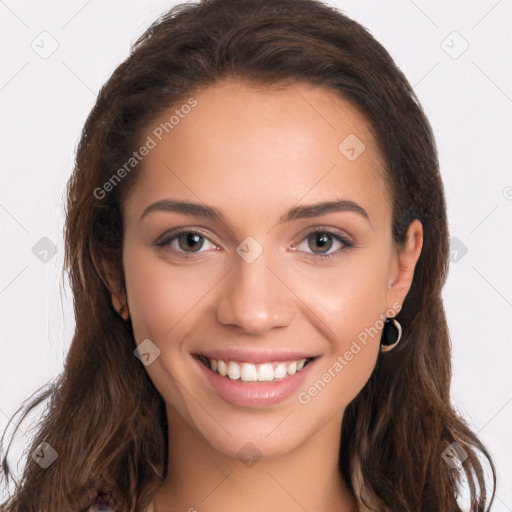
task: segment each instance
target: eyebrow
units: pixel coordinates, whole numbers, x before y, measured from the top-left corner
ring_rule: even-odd
[[[278,223],[282,223],[297,219],[315,217],[334,212],[353,212],[362,216],[372,225],[369,215],[363,207],[353,201],[345,199],[335,199],[337,200],[325,201],[308,205],[292,207],[280,217]],[[207,205],[185,201],[179,201],[171,199],[165,199],[156,202],[148,206],[140,217],[139,222],[147,215],[152,212],[158,211],[173,212],[194,216],[226,224],[227,218],[223,211],[215,207]]]

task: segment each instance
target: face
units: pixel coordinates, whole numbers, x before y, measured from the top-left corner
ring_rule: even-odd
[[[174,115],[175,106],[154,122],[142,139],[151,136],[156,144],[145,157],[135,187],[123,206],[125,225],[123,256],[126,294],[136,345],[148,339],[159,355],[145,369],[166,402],[170,420],[183,425],[217,451],[234,458],[249,440],[266,458],[285,454],[318,433],[354,399],[370,377],[378,355],[383,319],[397,314],[412,280],[411,266],[419,254],[418,244],[405,266],[391,236],[391,202],[382,177],[382,160],[367,123],[353,106],[327,90],[304,84],[277,90],[257,88],[243,82],[230,80],[215,84],[194,96],[197,103],[168,133],[153,130]]]

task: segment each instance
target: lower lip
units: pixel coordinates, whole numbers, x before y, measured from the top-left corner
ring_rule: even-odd
[[[309,363],[300,371],[293,375],[277,381],[257,382],[246,382],[239,380],[232,380],[227,377],[222,376],[206,367],[200,360],[194,357],[195,361],[211,386],[224,400],[234,405],[248,407],[254,407],[269,406],[280,402],[284,400],[294,393],[299,388],[310,371],[311,367],[316,361],[315,359]]]

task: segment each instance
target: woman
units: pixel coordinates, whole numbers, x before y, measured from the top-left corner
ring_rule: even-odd
[[[328,510],[377,512],[461,510],[456,498],[463,477],[468,480],[472,511],[484,511],[488,500],[479,450],[495,468],[486,449],[450,404],[450,345],[441,294],[448,268],[448,235],[445,200],[432,131],[413,91],[386,51],[365,29],[336,10],[314,0],[207,0],[175,7],[148,29],[102,90],[85,125],[68,188],[66,228],[66,264],[74,294],[76,330],[61,378],[31,406],[51,397],[48,412],[33,443],[21,483],[5,507],[13,511],[109,510],[161,512],[171,510],[227,511]]]

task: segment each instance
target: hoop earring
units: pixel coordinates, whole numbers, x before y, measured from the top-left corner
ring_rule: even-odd
[[[387,352],[393,350],[400,341],[402,334],[402,328],[399,322],[393,317],[391,318],[386,318],[382,338],[385,343],[381,343],[380,348],[381,352]],[[391,328],[392,324],[398,333],[395,341],[391,341],[392,339],[392,334],[389,332],[394,329]],[[393,323],[390,323],[392,319]]]

